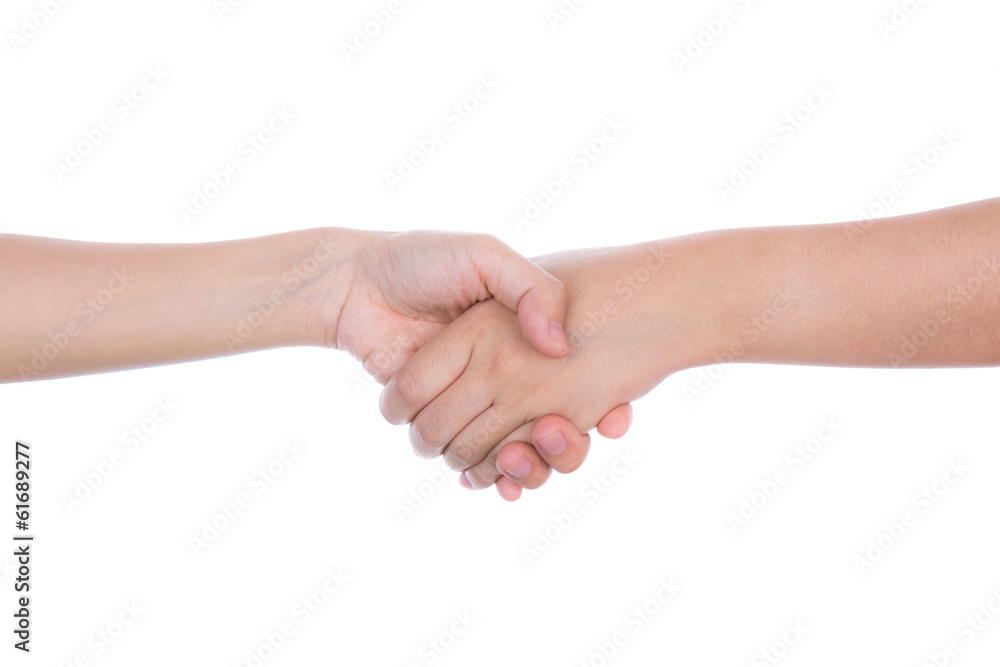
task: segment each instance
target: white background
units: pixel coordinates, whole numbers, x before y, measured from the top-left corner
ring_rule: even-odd
[[[413,457],[404,430],[384,424],[377,409],[378,388],[347,355],[315,349],[291,349],[162,368],[0,388],[0,440],[8,453],[17,437],[32,443],[34,460],[34,650],[29,657],[12,650],[10,556],[1,556],[3,664],[252,665],[265,637],[289,620],[296,631],[263,665],[770,664],[759,652],[781,641],[789,621],[808,629],[779,662],[784,665],[921,664],[953,639],[960,651],[947,664],[986,665],[1000,653],[1000,617],[968,641],[962,623],[1000,591],[995,370],[909,371],[736,366],[679,373],[637,404],[634,428],[620,443],[597,439],[587,465],[513,504],[461,489],[450,471],[441,489],[430,486],[443,466]],[[0,228],[7,232],[107,241],[193,242],[251,236],[318,225],[381,229],[429,228],[488,231],[529,256],[574,247],[617,245],[713,228],[852,220],[898,177],[907,189],[886,211],[901,214],[996,196],[1000,65],[996,35],[1000,6],[985,1],[906,3],[915,13],[887,36],[878,24],[893,15],[891,2],[673,2],[592,0],[553,27],[546,14],[557,2],[405,1],[389,25],[349,62],[342,49],[386,2],[247,2],[222,16],[213,2],[68,2],[46,21],[35,1],[13,0],[4,4],[0,56]],[[552,206],[519,233],[510,218],[615,117],[629,127]],[[297,117],[198,215],[186,221],[179,211],[282,105]],[[725,202],[716,185],[769,137],[781,137],[780,150]],[[394,193],[383,176],[439,126],[448,140]],[[735,534],[726,518],[780,468],[792,478]],[[253,503],[198,556],[188,541],[244,490]],[[80,165],[60,180],[53,167],[107,116],[115,127]],[[807,442],[829,417],[844,426],[801,471],[786,463],[786,452]],[[287,438],[305,449],[259,496],[247,479],[278,454]],[[481,76],[493,76],[500,88],[457,128],[443,120],[448,109],[474,92]],[[64,500],[117,448],[124,463],[72,512]],[[350,580],[305,621],[292,608],[339,568]],[[961,137],[914,181],[903,166],[949,127]],[[814,85],[834,93],[790,138],[776,124],[807,100]],[[924,513],[913,497],[944,474],[953,460],[970,470]],[[167,76],[122,120],[113,101],[143,82],[145,68],[158,66]],[[674,60],[726,8],[734,20],[685,68]],[[133,601],[143,610],[108,649],[96,637]],[[880,535],[888,550],[861,573],[856,561]],[[898,540],[881,534],[908,510],[917,520]],[[682,589],[670,603],[655,602],[659,581],[672,579]],[[3,504],[12,505],[12,457],[3,454]],[[162,424],[148,421],[162,398],[180,406]],[[134,426],[150,433],[134,452],[120,438]],[[606,472],[622,451],[637,459],[622,475]],[[460,637],[448,635],[454,616],[476,619]],[[608,660],[600,652],[618,631],[626,640]],[[419,492],[429,496],[413,515],[399,513]],[[574,502],[583,509],[567,528],[564,515]],[[632,609],[647,603],[650,614],[640,624]]]

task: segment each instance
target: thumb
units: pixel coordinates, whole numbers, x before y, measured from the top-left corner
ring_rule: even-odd
[[[567,295],[564,284],[533,262],[517,253],[507,245],[497,240],[495,246],[484,256],[480,245],[472,257],[489,292],[501,303],[517,313],[521,330],[527,341],[540,352],[551,358],[560,358],[568,355],[569,347],[562,327],[565,316]]]

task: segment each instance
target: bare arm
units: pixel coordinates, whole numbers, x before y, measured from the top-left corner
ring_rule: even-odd
[[[484,236],[414,232],[394,234],[323,228],[249,239],[200,244],[106,244],[10,235],[0,235],[0,381],[41,379],[190,360],[281,346],[316,345],[349,350],[380,380],[385,381],[409,355],[467,307],[492,295],[518,312],[524,334],[549,357],[567,352],[561,326],[565,304],[562,284],[494,238]]]
[[[476,305],[410,359],[388,383],[382,395],[382,412],[391,423],[411,423],[411,439],[426,452],[442,452],[450,466],[464,470],[470,486],[483,487],[497,480],[500,447],[512,443],[503,460],[515,460],[533,423],[544,414],[561,414],[582,431],[590,430],[606,409],[640,397],[673,372],[705,364],[744,362],[890,367],[1000,365],[1000,200],[992,200],[862,225],[856,223],[725,230],[619,248],[569,251],[536,260],[569,289],[566,327],[571,353],[564,359],[543,359],[517,338],[510,314],[492,304]]]
[[[22,236],[4,236],[0,251],[0,381],[47,378],[188,360],[316,340],[319,319],[296,326],[287,303],[295,299],[299,287],[281,279],[309,256],[310,249],[301,232],[262,239],[191,245],[116,244],[92,243]],[[254,314],[255,326],[239,332],[241,322]]]
[[[698,362],[736,361],[854,366],[924,367],[1000,365],[1000,198],[934,211],[876,221],[862,226],[857,223],[733,230],[690,237],[692,284],[712,285],[709,309],[716,314],[708,355]]]

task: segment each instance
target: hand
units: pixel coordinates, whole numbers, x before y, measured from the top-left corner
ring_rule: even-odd
[[[685,281],[662,245],[565,253],[541,259],[539,263],[561,279],[570,291],[566,325],[572,353],[559,360],[544,358],[526,344],[508,310],[492,301],[476,305],[412,357],[386,385],[381,398],[382,413],[391,423],[411,423],[410,434],[415,450],[426,457],[443,453],[449,466],[466,471],[465,480],[476,489],[489,485],[499,477],[496,461],[502,444],[526,439],[536,419],[549,413],[566,417],[582,433],[595,427],[605,413],[642,395],[675,370],[696,364],[701,357],[698,314],[687,304],[665,298]]]
[[[569,351],[562,328],[565,305],[565,289],[559,281],[497,239],[486,235],[418,231],[398,233],[359,233],[352,245],[351,275],[345,277],[341,271],[331,278],[333,285],[318,280],[320,294],[349,286],[338,314],[324,307],[326,345],[346,350],[363,362],[365,369],[384,384],[411,355],[469,307],[492,297],[517,314],[522,335],[540,352],[549,357],[562,357]]]
[[[318,250],[333,246],[345,251],[326,258],[326,271],[320,272],[319,279],[311,281],[302,304],[321,313],[319,330],[326,345],[350,351],[379,382],[385,382],[413,353],[471,305],[492,295],[510,308],[518,311],[521,333],[543,353],[553,357],[565,355],[568,348],[561,325],[565,310],[565,290],[560,282],[498,240],[485,235],[412,232],[389,234],[341,230],[334,236],[327,230],[320,230]],[[570,445],[556,455],[542,457],[526,443],[523,457],[530,471],[502,490],[501,495],[512,500],[520,495],[520,488],[538,488],[547,478],[551,467],[567,473],[586,457],[586,449],[579,451],[590,439],[565,427]],[[610,414],[608,424],[621,424],[622,418],[616,413]],[[624,419],[626,425],[609,427],[625,432],[629,417]],[[330,309],[330,303],[340,303],[342,307]]]
[[[584,461],[589,451],[590,435],[579,433],[574,425],[562,417],[549,415],[537,421],[531,430],[531,444],[520,442],[509,442],[500,448],[496,460],[496,469],[499,476],[496,482],[496,488],[501,497],[509,501],[515,501],[520,498],[523,489],[536,489],[544,483],[553,469],[564,474],[575,471]],[[603,437],[618,438],[623,436],[630,426],[632,418],[631,405],[626,404],[613,409],[598,423],[597,430]],[[467,488],[473,488],[464,471],[460,476],[460,483]]]

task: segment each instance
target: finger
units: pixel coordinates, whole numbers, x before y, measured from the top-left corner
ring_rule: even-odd
[[[557,287],[545,289],[531,288],[519,302],[517,310],[520,329],[528,342],[541,353],[552,358],[560,358],[568,355],[569,349],[562,323],[565,315],[565,289],[560,281]]]
[[[522,488],[512,481],[503,475],[499,475],[495,485],[500,496],[504,499],[511,502],[515,501],[520,498],[522,492]],[[462,487],[472,490],[474,488],[468,480],[464,471],[459,474],[459,483]]]
[[[422,458],[433,458],[441,455],[445,449],[465,427],[491,407],[492,400],[480,382],[471,381],[464,374],[421,410],[411,422],[409,430],[410,441],[415,453]]]
[[[526,417],[522,415],[513,415],[497,406],[493,405],[466,425],[447,445],[443,453],[445,464],[455,470],[466,470],[481,462],[499,442],[524,424]],[[530,426],[519,439],[526,440],[530,432]],[[475,485],[476,479],[469,479]]]
[[[459,378],[464,372],[471,358],[474,341],[457,337],[439,338],[431,340],[413,355],[386,384],[380,396],[380,409],[386,420],[393,424],[402,424],[411,422],[420,411]]]
[[[598,433],[604,437],[612,439],[616,439],[625,435],[629,429],[631,425],[633,417],[633,410],[631,404],[624,404],[618,406],[605,415],[598,424],[597,429]]]
[[[509,481],[524,489],[536,489],[547,481],[551,473],[551,468],[542,458],[536,449],[526,442],[513,441],[508,443],[499,450],[494,468],[504,476],[498,479],[497,484],[502,480]]]
[[[490,293],[501,303],[517,313],[521,330],[527,341],[541,353],[553,358],[560,358],[568,354],[569,348],[563,329],[566,306],[567,293],[564,284],[533,262],[521,256],[504,243],[497,240],[491,248],[478,243],[472,246],[472,260]]]
[[[562,473],[574,472],[582,464],[589,452],[591,440],[588,434],[583,434],[569,421],[556,415],[549,415],[533,422],[527,438],[521,436],[524,426],[502,440],[478,463],[465,470],[467,482],[474,488],[484,488],[495,482],[501,471],[513,481],[519,484],[525,478],[530,484],[534,483],[536,471],[522,478],[507,474],[503,466],[513,462],[514,458],[523,454],[523,448],[528,447],[534,449],[541,463]],[[537,488],[537,486],[524,485],[524,488]],[[529,458],[533,466],[539,464]],[[528,441],[530,445],[517,440]],[[549,477],[547,472],[543,483]]]
[[[362,364],[365,371],[383,386],[416,351],[427,341],[433,338],[445,325],[437,322],[415,322],[407,325],[406,330],[401,331],[390,337],[383,337],[379,341],[375,352],[366,358]]]
[[[553,468],[562,474],[577,470],[588,454],[591,440],[589,435],[579,433],[573,424],[558,416],[550,415],[538,420],[531,432],[533,444],[518,441],[508,442],[498,447],[495,468],[502,476],[496,480],[500,492],[500,484],[512,483],[525,489],[536,489],[547,481]],[[545,440],[554,453],[546,453],[539,445],[539,440]],[[482,474],[474,470],[473,475]],[[564,441],[557,445],[558,440]]]
[[[481,461],[473,464],[464,470],[466,480],[472,488],[477,489],[487,488],[495,483],[502,475],[497,466],[497,457],[507,443],[516,442],[527,443],[534,423],[532,422],[521,426],[504,437],[495,439],[491,441],[497,443],[487,451]],[[548,467],[535,452],[536,459],[528,459],[533,468],[541,464]]]
[[[496,483],[496,489],[501,497],[509,502],[513,502],[519,499],[522,493],[522,488],[515,483],[505,477],[501,476]]]
[[[576,426],[567,420],[557,415],[548,415],[538,420],[531,432],[530,442],[545,462],[555,470],[564,474],[576,471],[588,456],[590,445],[590,435],[581,434]]]

